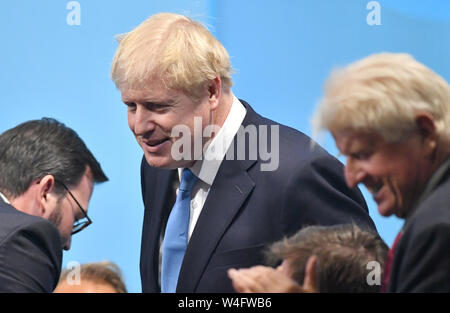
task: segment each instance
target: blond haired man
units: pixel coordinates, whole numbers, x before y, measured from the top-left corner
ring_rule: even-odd
[[[372,194],[381,215],[386,216],[393,215],[405,219],[405,223],[392,248],[387,262],[384,290],[395,292],[415,292],[450,291],[450,208],[449,204],[450,184],[449,140],[450,136],[450,87],[444,79],[406,54],[381,53],[367,57],[333,73],[325,86],[325,94],[313,120],[315,130],[328,129],[334,137],[338,148],[347,158],[345,177],[349,187],[354,187],[359,183],[364,184]]]
[[[145,209],[141,254],[141,272],[143,292],[232,292],[233,288],[226,272],[231,267],[247,267],[262,263],[262,246],[295,232],[306,224],[337,224],[355,221],[370,228],[374,228],[362,196],[357,189],[348,189],[345,185],[341,164],[320,148],[310,150],[311,140],[304,134],[266,119],[255,113],[249,104],[235,97],[232,91],[231,66],[227,52],[217,39],[201,24],[182,15],[163,13],[150,17],[135,29],[122,37],[112,65],[112,78],[122,94],[122,99],[128,108],[128,124],[144,153],[141,169],[141,183]]]

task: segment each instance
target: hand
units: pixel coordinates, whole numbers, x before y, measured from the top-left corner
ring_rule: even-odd
[[[246,269],[231,269],[228,271],[228,275],[232,281],[233,286],[237,292],[246,293],[312,293],[319,292],[316,269],[317,263],[317,258],[313,256],[309,258],[305,267],[305,277],[303,286],[301,286],[289,277],[280,271],[271,267],[261,266],[257,266]]]

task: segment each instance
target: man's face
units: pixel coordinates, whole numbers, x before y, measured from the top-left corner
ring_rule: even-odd
[[[170,90],[164,87],[163,83],[155,83],[147,88],[138,90],[132,89],[122,90],[122,99],[128,108],[128,124],[138,143],[144,151],[145,158],[150,165],[156,167],[171,169],[191,166],[197,156],[192,155],[189,160],[175,160],[172,155],[172,146],[179,137],[171,136],[172,130],[175,126],[184,125],[190,130],[191,138],[191,151],[194,152],[194,138],[200,138],[201,143],[195,143],[203,146],[206,140],[201,137],[203,129],[210,123],[210,109],[207,93],[199,102],[194,102],[189,96],[182,92],[177,90]],[[194,128],[194,117],[201,117],[201,127]]]
[[[46,211],[46,216],[42,216],[52,222],[59,230],[63,243],[63,247],[65,250],[69,250],[71,245],[72,229],[75,222],[85,216],[72,197],[67,193],[63,196],[59,196],[49,205],[53,206]],[[88,209],[89,202],[93,192],[93,177],[90,169],[87,169],[80,182],[77,186],[73,187],[68,186],[71,192],[83,208],[86,212]]]
[[[359,183],[363,183],[373,197],[378,206],[379,213],[384,216],[394,215],[403,219],[420,196],[431,173],[430,163],[425,156],[422,147],[422,141],[420,136],[415,134],[398,143],[386,143],[381,136],[375,134],[371,135],[353,132],[346,132],[338,133],[332,132],[338,148],[346,157],[345,176],[348,186],[352,188]]]

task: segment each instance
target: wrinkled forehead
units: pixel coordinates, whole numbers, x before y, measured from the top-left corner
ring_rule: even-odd
[[[352,152],[370,147],[373,148],[377,146],[383,142],[381,135],[377,133],[364,132],[353,130],[346,130],[342,131],[336,131],[331,133],[335,140],[336,145],[341,153],[345,155],[351,154]]]
[[[135,102],[146,101],[152,101],[156,102],[165,101],[175,98],[179,96],[179,92],[173,89],[169,89],[161,80],[153,80],[139,86],[127,86],[121,89],[122,101],[131,101]]]

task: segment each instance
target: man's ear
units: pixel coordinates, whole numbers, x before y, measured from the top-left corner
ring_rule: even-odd
[[[433,117],[430,113],[422,112],[416,115],[415,120],[420,135],[421,135],[424,146],[425,152],[427,156],[432,156],[435,152],[437,146],[438,140],[438,135],[435,122]]]
[[[48,207],[50,202],[55,200],[51,198],[55,197],[54,196],[55,186],[55,180],[53,176],[51,175],[45,175],[38,183],[38,189],[39,187],[38,194],[40,206],[40,210],[41,216],[44,216]]]
[[[220,77],[215,78],[209,82],[208,88],[208,92],[210,107],[211,111],[213,111],[217,108],[219,104],[219,100],[221,95],[221,91],[222,85]]]
[[[304,292],[309,293],[319,293],[320,291],[320,285],[319,262],[317,256],[313,255],[309,257],[305,266],[305,276],[304,280],[303,287]]]

